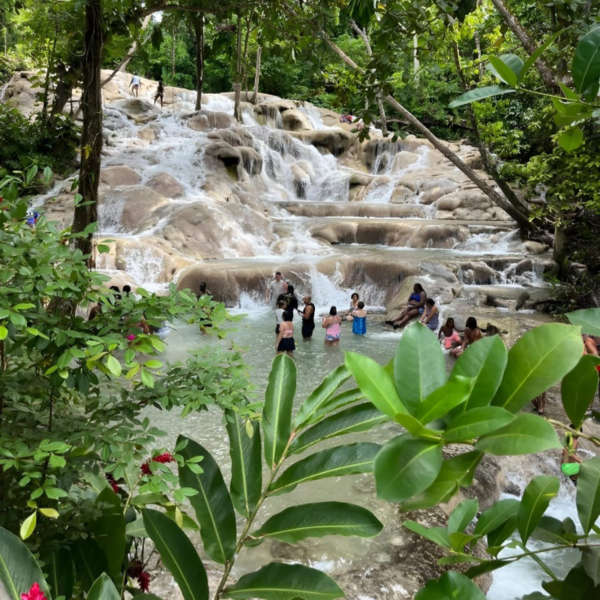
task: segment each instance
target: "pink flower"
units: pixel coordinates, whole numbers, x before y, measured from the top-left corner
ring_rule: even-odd
[[[141,591],[145,592],[149,591],[150,584],[151,578],[150,574],[147,572],[143,572],[139,575],[138,580],[138,584]]]
[[[28,593],[21,594],[21,600],[47,600],[45,594],[40,588],[39,584],[36,581],[31,587]]]
[[[126,338],[128,341],[132,341],[136,339],[136,336],[133,334],[131,334],[126,337]]]

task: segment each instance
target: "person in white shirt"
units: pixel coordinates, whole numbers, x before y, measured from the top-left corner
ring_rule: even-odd
[[[132,92],[133,96],[137,98],[139,97],[139,92],[142,86],[141,80],[139,76],[137,75],[133,75],[130,85]]]
[[[283,280],[280,272],[276,272],[275,278],[268,286],[266,292],[266,302],[268,305],[269,301],[274,308],[278,299],[280,295],[287,292],[288,284]]]

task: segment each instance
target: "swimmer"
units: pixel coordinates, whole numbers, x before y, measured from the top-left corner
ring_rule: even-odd
[[[291,357],[295,349],[294,330],[294,326],[292,322],[292,313],[287,311],[283,312],[283,322],[281,323],[279,333],[276,342],[276,350],[278,355],[285,353]]]
[[[315,316],[315,306],[311,300],[311,296],[308,295],[303,297],[304,308],[301,312],[302,318],[302,336],[304,340],[311,340],[315,326],[314,318]]]
[[[352,333],[358,335],[365,335],[367,331],[367,312],[363,301],[359,301],[356,309],[353,314],[348,316],[347,319],[352,322]]]
[[[333,305],[330,309],[329,316],[325,317],[322,322],[322,327],[326,329],[325,342],[325,346],[338,346],[339,344],[341,333],[341,318],[337,313],[337,308]]]

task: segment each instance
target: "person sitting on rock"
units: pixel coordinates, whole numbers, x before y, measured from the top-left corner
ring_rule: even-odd
[[[140,77],[138,75],[134,74],[131,81],[130,86],[132,91],[132,95],[136,98],[139,98],[139,91],[141,90],[142,84]]]
[[[450,350],[454,347],[462,342],[462,339],[455,327],[455,322],[453,318],[448,318],[445,324],[441,326],[438,335],[438,340],[442,340],[442,335],[444,336],[443,341],[444,347],[446,350]]]
[[[163,107],[164,95],[164,83],[162,79],[160,79],[158,83],[158,86],[157,91],[154,98],[154,105],[156,105],[158,99],[160,99],[161,104],[161,108]]]
[[[466,323],[465,334],[461,346],[453,349],[450,353],[452,356],[457,357],[461,355],[467,347],[479,340],[483,337],[481,332],[474,317],[469,317]]]
[[[411,319],[419,315],[422,315],[427,301],[427,295],[420,283],[414,283],[413,292],[409,297],[406,307],[395,320],[384,321],[389,325],[393,325],[394,329],[402,327]]]
[[[438,309],[435,305],[435,301],[431,298],[427,298],[426,305],[422,316],[420,322],[427,326],[431,330],[434,332],[436,331],[439,325],[439,313]]]

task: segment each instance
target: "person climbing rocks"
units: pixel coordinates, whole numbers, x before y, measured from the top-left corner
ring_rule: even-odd
[[[339,344],[341,333],[341,317],[337,313],[337,308],[333,305],[330,309],[329,315],[322,320],[322,327],[326,330],[325,335],[325,346],[338,346]]]
[[[442,340],[443,335],[443,342],[445,350],[450,350],[457,345],[462,343],[462,339],[455,327],[455,322],[453,318],[448,318],[445,324],[441,326],[438,335],[438,340]]]
[[[156,105],[158,99],[160,99],[161,107],[162,108],[163,108],[164,96],[165,87],[164,89],[164,83],[162,79],[160,79],[158,83],[158,86],[157,91],[154,98],[154,105]]]
[[[312,336],[315,328],[315,324],[314,320],[315,316],[315,306],[312,302],[311,296],[307,294],[303,299],[304,308],[301,312],[302,318],[302,338],[307,341],[312,339]]]
[[[406,308],[405,308],[395,320],[389,320],[385,321],[386,324],[393,325],[394,329],[404,326],[410,319],[423,314],[427,299],[427,295],[420,283],[415,283],[413,289],[413,293],[409,296]]]
[[[461,345],[451,350],[450,354],[455,357],[459,357],[463,353],[466,348],[482,338],[483,337],[481,332],[474,317],[469,317],[466,323],[465,334]]]
[[[130,85],[131,91],[132,89],[132,94],[135,98],[139,98],[139,93],[141,89],[142,85],[142,83],[140,78],[137,74],[133,74],[131,82]]]
[[[367,312],[365,309],[365,305],[363,301],[359,301],[357,305],[357,309],[352,314],[347,317],[347,320],[352,321],[352,333],[358,335],[365,335],[367,331]]]
[[[276,342],[276,348],[277,354],[281,354],[285,353],[291,357],[295,349],[294,330],[294,326],[292,322],[292,314],[286,310],[283,314],[283,322],[281,323],[279,333]]]
[[[266,291],[265,300],[267,304],[271,303],[274,308],[278,299],[281,295],[287,293],[288,287],[287,283],[282,279],[281,271],[280,273],[279,271],[275,273],[275,277],[267,287]]]
[[[426,305],[422,316],[420,322],[427,326],[431,330],[434,332],[436,331],[439,325],[439,313],[438,309],[435,305],[435,301],[431,298],[427,298]]]

